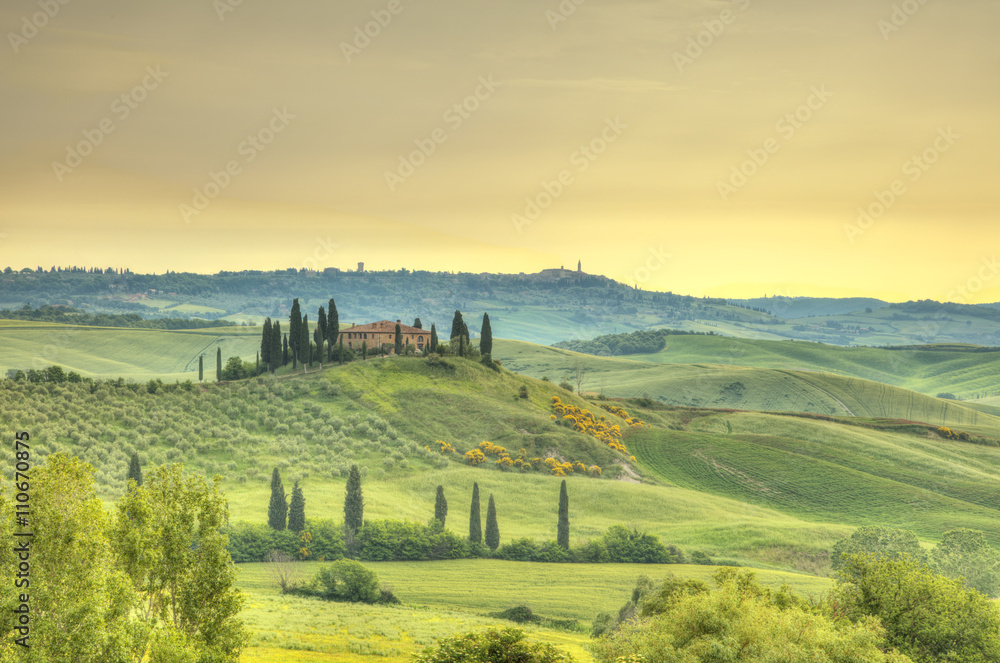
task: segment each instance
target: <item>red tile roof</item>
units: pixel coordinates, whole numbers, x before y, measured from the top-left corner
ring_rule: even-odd
[[[387,320],[380,321],[351,327],[341,327],[340,332],[360,332],[395,333],[395,327],[397,323]],[[401,333],[408,334],[429,334],[429,330],[420,329],[400,323]]]

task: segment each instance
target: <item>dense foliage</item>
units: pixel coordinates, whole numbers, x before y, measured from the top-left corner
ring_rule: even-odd
[[[73,325],[105,327],[177,330],[209,328],[227,326],[236,326],[237,323],[228,320],[189,318],[143,317],[137,313],[114,314],[110,313],[87,313],[73,307],[44,305],[33,310],[29,304],[15,310],[0,309],[0,319],[48,322]],[[212,317],[203,313],[203,317]]]
[[[545,643],[533,643],[527,640],[523,631],[513,628],[488,629],[439,640],[435,647],[428,648],[413,658],[416,663],[572,663],[572,658],[552,645]]]
[[[569,340],[556,343],[552,346],[583,353],[600,356],[616,356],[636,354],[650,354],[663,350],[666,346],[666,337],[673,335],[714,335],[713,332],[696,332],[668,329],[656,329],[652,330],[641,330],[628,333],[606,335],[598,336],[590,340]]]
[[[711,592],[704,584],[668,579],[649,594],[651,600],[643,604],[640,617],[625,622],[617,629],[599,637],[592,646],[597,663],[613,663],[617,661],[694,663],[725,662],[768,663],[778,661],[786,663],[904,663],[910,660],[896,652],[885,652],[885,633],[876,620],[869,618],[854,623],[845,621],[837,622],[819,613],[785,587],[776,592],[760,586],[753,573],[723,567],[715,575],[716,590]]]

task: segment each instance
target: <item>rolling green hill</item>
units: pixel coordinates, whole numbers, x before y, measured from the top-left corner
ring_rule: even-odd
[[[75,371],[86,377],[121,377],[138,380],[157,378],[168,380],[197,380],[198,356],[205,355],[205,380],[214,380],[216,348],[221,347],[224,359],[236,354],[252,361],[260,343],[260,327],[225,327],[191,330],[159,330],[78,326],[49,323],[0,320],[0,375],[11,369],[39,369],[55,364],[63,366],[66,371]]]
[[[622,523],[659,535],[665,542],[766,568],[823,571],[830,546],[857,525],[878,521],[909,527],[931,542],[956,525],[1000,533],[1000,496],[994,494],[1000,449],[942,439],[926,427],[875,422],[859,418],[825,421],[785,415],[727,412],[625,402],[626,409],[654,427],[628,434],[625,441],[636,462],[552,420],[551,398],[600,412],[599,407],[553,384],[450,357],[436,363],[420,358],[373,359],[292,376],[149,391],[145,385],[35,385],[7,382],[0,391],[0,416],[15,429],[30,431],[39,457],[58,450],[75,453],[94,466],[102,496],[110,502],[123,488],[128,454],[137,450],[145,465],[181,461],[194,470],[222,476],[233,519],[265,523],[271,468],[280,467],[287,486],[299,479],[307,499],[307,516],[340,520],[347,467],[354,462],[364,467],[366,518],[404,518],[425,523],[433,513],[435,486],[443,485],[453,510],[447,526],[461,535],[468,522],[462,515],[474,482],[496,497],[502,541],[525,536],[541,540],[554,539],[559,478],[543,471],[502,472],[491,461],[479,467],[466,466],[460,455],[486,439],[524,456],[576,460],[605,467],[605,478],[570,475],[571,538],[576,544],[597,536],[610,525]],[[652,371],[669,368],[650,363],[627,362]],[[441,452],[437,439],[453,444],[457,452]]]
[[[973,397],[982,393],[995,393],[1000,387],[1000,350],[992,351],[975,346],[943,345],[914,346],[901,349],[868,348],[864,347],[850,348],[800,341],[771,341],[705,336],[669,336],[665,350],[650,355],[630,355],[631,359],[664,363],[697,364],[730,364],[755,367],[827,372],[886,383],[930,395],[948,391],[960,397]]]
[[[532,376],[574,382],[578,366],[582,372],[583,390],[612,397],[645,397],[668,404],[698,407],[772,411],[808,412],[827,415],[910,420],[934,424],[1000,431],[1000,417],[965,406],[960,402],[932,397],[873,381],[821,372],[713,364],[669,364],[621,358],[595,357],[550,347],[512,341],[494,341],[494,356],[501,359],[508,368]],[[669,337],[668,347],[680,339],[692,344],[702,341],[718,344],[731,340],[712,337]],[[739,357],[729,354],[729,362],[735,362]]]

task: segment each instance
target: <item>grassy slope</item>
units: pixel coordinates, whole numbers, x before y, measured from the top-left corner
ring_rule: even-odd
[[[617,397],[646,397],[677,405],[771,411],[788,411],[912,420],[938,425],[1000,429],[1000,418],[955,402],[936,398],[875,382],[826,373],[712,364],[666,364],[637,361],[631,359],[596,357],[554,348],[513,341],[495,341],[494,355],[513,370],[538,377],[549,376],[555,380],[572,379],[577,363],[585,369],[583,385],[585,391],[600,392]]]
[[[629,438],[630,445],[643,467],[670,484],[700,490],[768,508],[809,520],[834,521],[852,525],[883,524],[914,530],[923,537],[934,539],[947,529],[960,526],[983,530],[1000,543],[995,534],[1000,526],[999,449],[895,432],[885,432],[821,421],[751,413],[714,413],[691,422],[686,431],[645,430]]]
[[[216,347],[222,347],[223,361],[233,354],[252,359],[259,348],[260,328],[238,327],[225,327],[183,331],[88,327],[57,324],[0,320],[0,373],[12,368],[29,369],[57,364],[88,377],[121,377],[142,380],[158,377],[168,380],[197,380],[198,356],[204,353],[206,378],[214,376]]]
[[[630,356],[637,360],[676,364],[730,364],[755,367],[827,372],[881,382],[932,395],[943,392],[951,392],[961,396],[993,391],[997,388],[996,377],[1000,372],[1000,352],[969,352],[943,346],[938,350],[886,350],[878,348],[849,348],[799,341],[765,341],[720,337],[690,337],[676,336],[667,338],[667,348],[655,354]]]

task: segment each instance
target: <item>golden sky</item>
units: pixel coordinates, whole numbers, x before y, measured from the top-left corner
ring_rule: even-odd
[[[1000,300],[997,164],[1000,108],[1000,4],[992,0],[847,0],[823,3],[800,0],[548,1],[370,0],[363,2],[232,0],[137,1],[21,0],[0,6],[0,78],[4,119],[0,135],[0,266],[127,266],[138,272],[324,266],[515,272],[567,265],[658,291],[734,297],[773,294],[947,299],[968,303]]]

